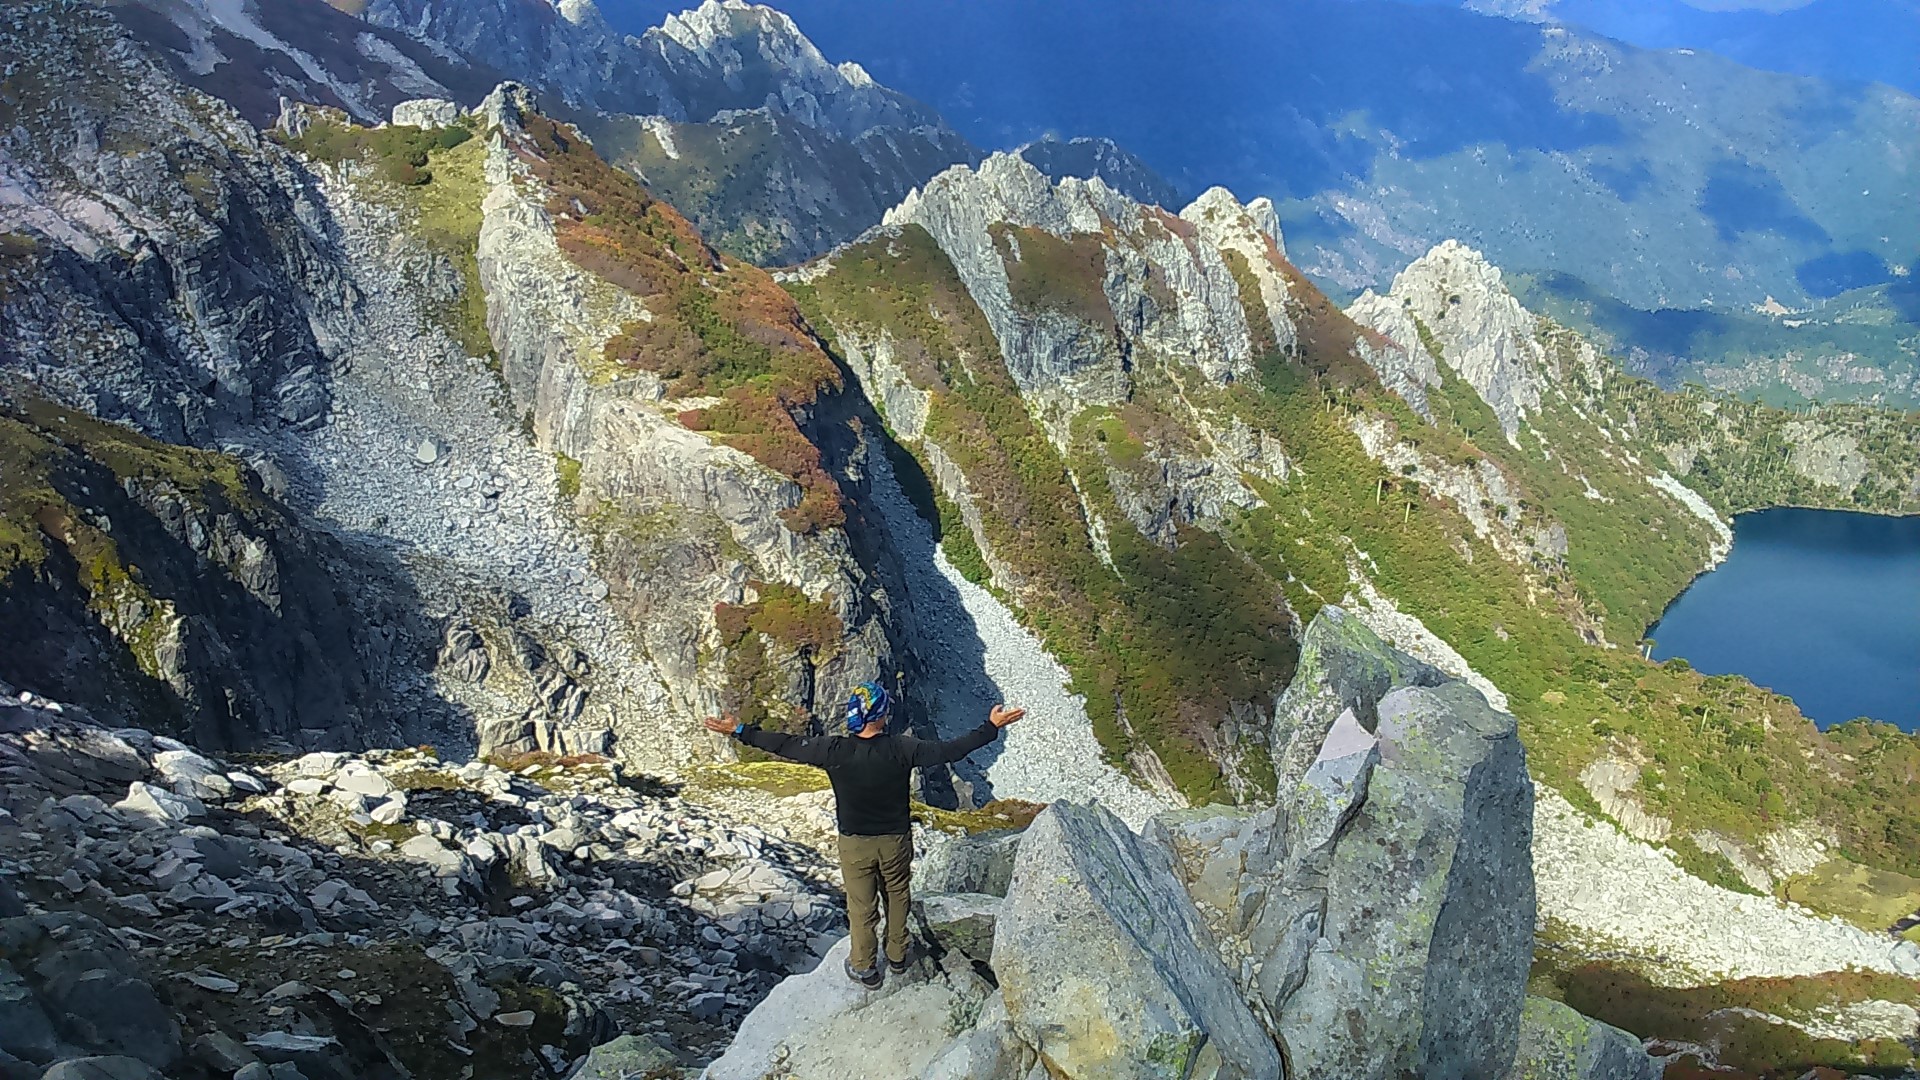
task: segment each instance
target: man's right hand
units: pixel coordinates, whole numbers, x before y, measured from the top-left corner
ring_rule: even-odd
[[[1025,710],[1021,708],[1008,710],[1004,704],[993,706],[988,720],[997,728],[1003,728],[1020,720],[1025,714]]]
[[[709,731],[730,736],[738,725],[737,719],[731,715],[724,716],[709,716],[703,719],[702,723]]]

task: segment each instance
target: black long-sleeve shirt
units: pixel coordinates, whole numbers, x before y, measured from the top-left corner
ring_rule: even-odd
[[[883,735],[871,738],[844,736],[797,736],[748,727],[735,734],[740,741],[788,760],[824,768],[835,794],[838,831],[845,836],[879,836],[911,833],[910,778],[912,768],[951,763],[994,741],[1000,730],[989,721],[954,739],[932,742],[905,735]]]

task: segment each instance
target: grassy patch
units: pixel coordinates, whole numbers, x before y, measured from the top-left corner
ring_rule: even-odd
[[[461,124],[435,129],[390,125],[374,128],[358,126],[341,114],[313,120],[304,132],[294,137],[277,132],[272,136],[290,148],[318,161],[333,163],[351,159],[369,162],[383,180],[402,185],[425,185],[435,178],[428,162],[432,151],[452,149],[474,138],[472,130]]]
[[[464,790],[469,786],[452,772],[435,769],[420,768],[406,770],[392,775],[388,778],[394,786],[404,792],[412,792],[426,790]]]
[[[936,502],[939,511],[940,545],[950,563],[967,580],[975,584],[985,586],[991,582],[991,571],[981,550],[957,503],[943,494],[936,493]]]
[[[1267,310],[1258,281],[1246,257],[1238,250],[1222,249],[1221,253],[1235,280],[1239,299],[1250,329],[1256,354],[1269,353],[1277,348],[1272,321],[1266,314]]]
[[[582,463],[578,460],[561,453],[555,453],[555,470],[557,490],[562,500],[570,502],[578,496],[581,489],[581,479]]]
[[[1902,920],[1920,914],[1920,878],[1870,868],[1841,858],[1826,861],[1809,873],[1787,879],[1779,886],[1782,897],[1820,912],[1839,916],[1871,931],[1884,932]]]
[[[531,775],[545,771],[607,766],[611,763],[609,759],[601,755],[589,753],[564,754],[548,751],[528,751],[524,752],[498,753],[482,758],[486,763],[509,772]]]
[[[759,598],[746,604],[716,604],[714,611],[716,625],[726,650],[727,685],[721,697],[724,710],[744,722],[790,732],[801,730],[807,719],[804,711],[785,697],[787,682],[781,660],[793,655],[810,664],[830,657],[839,647],[845,627],[829,605],[810,599],[796,587],[778,583],[752,582]],[[762,760],[758,750],[746,755],[751,760]]]
[[[798,140],[785,141],[780,130],[766,117],[743,115],[726,124],[673,124],[674,155],[667,155],[656,134],[633,119],[601,116],[589,122],[595,144],[610,161],[639,169],[659,195],[700,223],[706,235],[723,251],[762,265],[791,261],[798,243],[786,233],[796,224],[804,234],[809,231],[807,223],[790,222],[778,199],[781,185],[768,183],[776,168],[804,169],[809,163]],[[830,230],[831,220],[818,223]]]
[[[954,811],[937,808],[915,802],[911,811],[915,821],[929,828],[956,834],[973,834],[1026,828],[1047,804],[1009,799],[995,799],[976,809]]]
[[[1667,846],[1677,865],[1691,875],[1709,883],[1731,891],[1755,895],[1766,895],[1746,882],[1728,857],[1719,852],[1706,849],[1688,837],[1676,836],[1668,841]]]
[[[696,792],[701,789],[726,789],[759,791],[777,798],[785,798],[827,790],[831,786],[824,771],[815,767],[778,760],[732,762],[698,769],[689,784]]]
[[[1118,326],[1103,287],[1106,271],[1106,253],[1102,234],[1079,234],[1064,239],[1039,228],[994,223],[988,229],[1006,268],[1012,300],[1024,311],[1053,311],[1087,324],[1117,338]]]
[[[44,402],[27,401],[0,415],[0,575],[21,564],[37,566],[45,556],[50,533],[76,549],[75,558],[97,584],[112,585],[128,575],[119,565],[109,533],[91,524],[62,491],[85,484],[81,474],[92,464],[106,468],[116,480],[147,479],[169,483],[194,505],[251,510],[260,507],[260,498],[249,488],[243,464],[228,456],[159,442],[122,426]]]
[[[442,314],[449,331],[469,355],[493,359],[494,351],[488,327],[485,294],[479,277],[477,247],[487,186],[484,171],[486,152],[484,139],[463,140],[447,147],[443,138],[427,153],[430,182],[407,189],[418,212],[417,233],[426,245],[451,260],[463,283],[459,297],[450,302]]]

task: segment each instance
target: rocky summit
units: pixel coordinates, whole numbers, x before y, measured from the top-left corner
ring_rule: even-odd
[[[1920,1041],[1920,806],[1912,792],[1920,742],[1887,724],[1816,728],[1785,697],[1646,657],[1646,629],[1689,580],[1727,555],[1733,514],[1780,504],[1902,514],[1920,510],[1920,432],[1912,416],[1864,404],[1792,409],[1697,388],[1667,392],[1531,303],[1523,276],[1450,239],[1344,305],[1300,270],[1274,197],[1168,181],[1122,145],[1089,135],[983,149],[773,8],[716,0],[627,34],[591,2],[29,0],[0,13],[0,1080],[682,1080],[1248,1078],[1495,1080],[1898,1075]],[[790,734],[834,733],[852,687],[884,683],[916,737],[956,737],[1004,702],[1028,714],[968,759],[915,774],[913,953],[873,991],[846,978],[847,929],[828,778],[707,732],[713,714]]]

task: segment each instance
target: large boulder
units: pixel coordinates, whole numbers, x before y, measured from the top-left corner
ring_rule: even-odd
[[[1531,866],[1532,791],[1513,719],[1494,710],[1476,690],[1388,647],[1359,621],[1330,606],[1308,628],[1299,675],[1283,696],[1275,731],[1276,805],[1242,809],[1205,808],[1161,815],[1151,828],[1175,854],[1175,865],[1248,998],[1279,1037],[1293,1075],[1331,1078],[1504,1077],[1514,1058],[1536,914]]]
[[[1013,1028],[1058,1077],[1127,1080],[1246,1080],[1281,1077],[1281,1062],[1273,1042],[1254,1017],[1220,958],[1212,935],[1182,885],[1166,849],[1135,834],[1117,817],[1100,806],[1056,802],[1034,820],[1020,843],[1012,880],[994,932],[993,961]]]
[[[1390,646],[1358,619],[1336,606],[1328,605],[1315,616],[1304,633],[1295,675],[1278,703],[1270,735],[1270,752],[1277,772],[1283,779],[1300,777],[1323,744],[1335,719],[1351,709],[1361,726],[1370,731],[1377,725],[1376,704],[1395,686],[1436,686],[1448,680],[1443,672]]]
[[[1533,793],[1513,718],[1495,711],[1471,686],[1455,681],[1436,688],[1413,686],[1390,691],[1377,705],[1379,763],[1371,768],[1364,797],[1334,843],[1326,879],[1322,942],[1309,952],[1301,985],[1283,1001],[1270,1003],[1297,1072],[1305,1077],[1387,1077],[1407,1075],[1493,1080],[1505,1076],[1518,1048],[1521,1005],[1532,952],[1535,903],[1530,854]]]
[[[1547,1001],[1523,1005],[1536,911],[1531,859],[1533,793],[1515,723],[1470,685],[1396,651],[1338,608],[1326,608],[1308,629],[1299,676],[1283,695],[1275,728],[1276,796],[1273,805],[1166,812],[1138,836],[1104,807],[1055,802],[1024,833],[935,848],[924,864],[942,887],[965,891],[921,896],[916,922],[951,979],[962,961],[988,966],[1000,991],[955,1021],[911,998],[889,1005],[850,988],[830,956],[823,972],[786,982],[749,1019],[713,1078],[758,1077],[780,1064],[788,1075],[894,1075],[946,1080],[1033,1075],[1055,1080],[1238,1080],[1257,1076],[1309,1080],[1601,1080],[1651,1080],[1650,1059],[1628,1036]]]
[[[139,1059],[123,1056],[100,1056],[65,1060],[56,1064],[43,1075],[41,1080],[164,1080],[163,1075]]]
[[[1662,1064],[1647,1052],[1639,1039],[1628,1032],[1587,1017],[1561,1002],[1529,995],[1524,1002],[1519,1050],[1507,1080],[1658,1080],[1662,1073]]]
[[[1002,902],[1001,898],[986,894],[963,893],[959,894],[937,894],[914,901],[914,917],[925,939],[938,942],[943,948],[957,951],[970,960],[990,964],[997,919]]]
[[[26,1061],[46,1064],[58,1055],[63,1043],[32,989],[8,963],[0,959],[0,1051]]]
[[[675,1080],[683,1075],[676,1057],[645,1036],[624,1035],[593,1048],[569,1080]]]
[[[1030,1071],[1046,1076],[1039,1067],[1033,1050],[1022,1041],[1008,1019],[1002,994],[996,992],[986,1001],[973,1028],[952,1043],[920,1076],[920,1080],[1011,1080],[1028,1075]]]
[[[17,1017],[31,1021],[30,999],[52,1023],[62,1041],[86,1052],[137,1059],[157,1069],[167,1069],[180,1059],[182,1050],[179,1026],[126,948],[103,924],[82,914],[54,914],[0,919],[0,951],[18,978],[8,981],[4,997],[13,1002]],[[30,1054],[7,1048],[15,1056],[30,1058]],[[43,1032],[34,1041],[45,1041]]]

